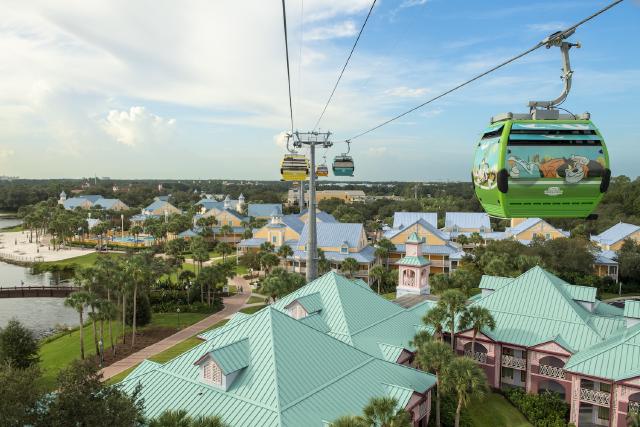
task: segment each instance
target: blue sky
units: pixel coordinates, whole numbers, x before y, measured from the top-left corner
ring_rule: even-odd
[[[5,12],[0,17],[0,174],[39,177],[110,176],[114,178],[195,178],[278,179],[279,160],[284,152],[281,135],[289,126],[280,1],[274,0],[165,2],[76,0],[67,2],[24,2],[1,0]],[[582,18],[608,3],[603,1],[542,1],[380,0],[377,5],[342,82],[320,126],[335,133],[335,142],[346,139],[535,44],[549,34]],[[476,139],[492,115],[504,111],[524,112],[529,99],[552,99],[561,91],[559,51],[542,49],[463,89],[352,143],[358,180],[468,180]],[[614,175],[639,176],[640,146],[636,128],[640,90],[640,2],[629,0],[580,28],[574,37],[584,48],[572,50],[574,88],[564,107],[575,113],[589,111],[607,140]],[[365,0],[287,0],[295,127],[306,131],[314,125],[371,2]],[[342,143],[327,152],[328,159],[345,148]]]

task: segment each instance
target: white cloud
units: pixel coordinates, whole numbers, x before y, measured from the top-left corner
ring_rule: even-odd
[[[132,146],[144,143],[165,142],[169,139],[175,128],[176,119],[165,119],[149,112],[143,107],[139,106],[131,107],[129,111],[123,111],[111,110],[103,124],[103,129],[120,143],[126,145]]]
[[[314,40],[312,41],[349,37],[356,35],[358,31],[355,24],[352,20],[348,20],[333,25],[317,27],[306,32],[304,36],[305,40]]]
[[[410,7],[419,6],[426,4],[429,0],[405,0],[401,3],[400,8],[406,8]]]
[[[431,109],[428,109],[421,113],[420,115],[423,117],[428,118],[432,118],[438,116],[444,112],[445,111],[441,108],[435,108]]]
[[[527,28],[532,31],[546,33],[551,33],[565,29],[570,25],[564,22],[549,22],[547,23],[543,23],[531,24],[527,25]]]
[[[422,87],[416,88],[411,88],[404,86],[399,86],[401,87],[396,87],[385,91],[385,94],[396,97],[410,98],[421,97],[425,95],[431,91],[427,88]]]
[[[275,144],[279,147],[285,149],[287,145],[287,131],[283,131],[279,133],[275,135],[274,135],[273,139]]]

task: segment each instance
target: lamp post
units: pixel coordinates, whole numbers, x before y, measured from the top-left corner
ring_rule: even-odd
[[[180,308],[177,308],[177,315],[178,329],[180,329]]]
[[[121,214],[121,236],[124,240],[124,214]]]

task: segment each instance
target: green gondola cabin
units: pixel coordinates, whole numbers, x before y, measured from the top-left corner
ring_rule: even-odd
[[[604,139],[586,114],[578,117],[564,114],[553,120],[532,120],[531,115],[507,113],[493,118],[490,126],[486,129],[477,145],[472,172],[472,181],[478,198],[486,212],[492,216],[504,218],[535,217],[589,217],[599,203],[608,187],[610,178],[609,159]]]

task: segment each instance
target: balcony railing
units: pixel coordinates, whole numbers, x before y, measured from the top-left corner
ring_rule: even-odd
[[[565,380],[565,370],[562,368],[552,366],[543,364],[539,364],[539,374],[545,376]]]
[[[464,352],[464,356],[468,357],[480,363],[487,363],[487,353],[481,352],[475,352],[471,350],[465,350]]]
[[[527,363],[526,360],[527,359],[517,358],[513,356],[506,355],[502,355],[502,367],[511,368],[522,370],[526,370]]]
[[[634,401],[630,401],[628,407],[628,413],[640,413],[640,402]]]
[[[580,391],[580,400],[586,402],[591,403],[602,406],[610,406],[611,394],[607,392],[593,390],[589,389],[581,388]]]

